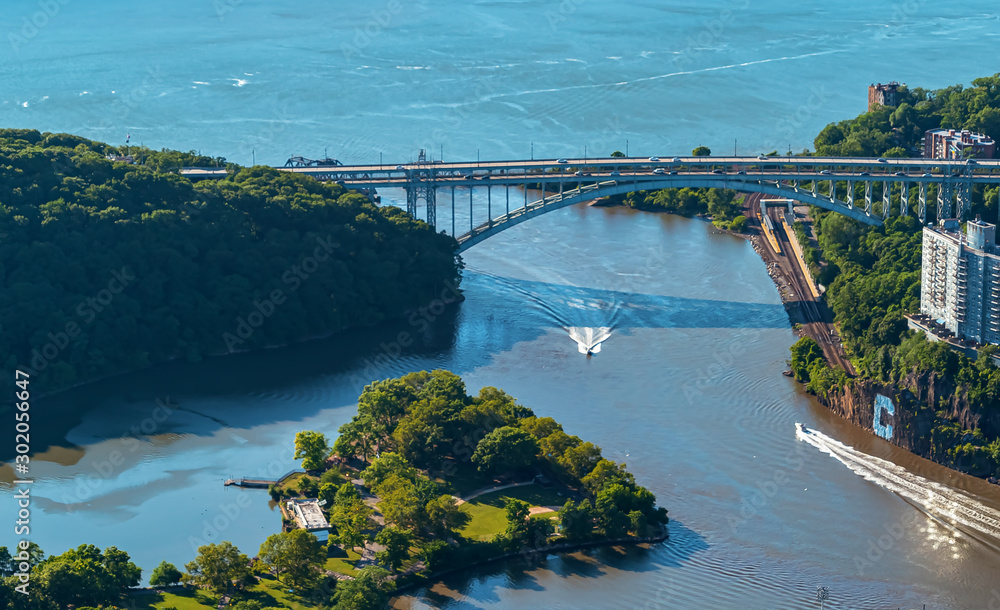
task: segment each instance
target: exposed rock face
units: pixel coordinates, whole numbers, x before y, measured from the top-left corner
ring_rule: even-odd
[[[876,398],[880,395],[889,398],[894,406],[894,414],[890,414],[882,407],[879,415],[882,426],[892,426],[892,434],[886,440],[924,457],[930,457],[930,436],[933,425],[933,414],[925,405],[923,400],[907,389],[866,379],[856,379],[844,388],[830,390],[828,398],[818,397],[820,402],[841,416],[875,433]]]
[[[990,405],[983,409],[973,409],[964,388],[957,392],[955,381],[935,372],[913,373],[896,383],[886,383],[865,379],[855,379],[844,388],[832,389],[827,397],[818,397],[821,403],[843,417],[912,452],[950,467],[977,475],[985,474],[972,464],[954,463],[940,450],[935,451],[932,441],[932,432],[935,422],[934,412],[943,411],[948,418],[959,423],[963,429],[970,431],[979,427],[989,439],[1000,434],[1000,409]],[[891,407],[887,408],[887,401],[878,399],[879,394],[891,400]],[[891,425],[891,435],[887,427]]]

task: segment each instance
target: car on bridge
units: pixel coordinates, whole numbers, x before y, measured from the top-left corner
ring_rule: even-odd
[[[405,168],[405,167],[401,165],[398,165],[394,168],[397,170],[404,170]]]
[[[714,174],[725,174],[726,172],[724,170],[720,169],[713,169],[712,172]]]
[[[663,168],[657,168],[652,172],[655,174],[665,174],[667,173],[665,169]]]
[[[823,170],[819,173],[822,175],[831,175],[831,171],[829,170]]]
[[[617,170],[615,170],[610,173],[610,176],[616,177],[621,175],[619,171]]]
[[[568,160],[563,158],[561,158],[557,160],[557,163],[564,164],[568,163]]]
[[[656,157],[649,157],[649,161],[652,162],[660,162],[660,158]]]

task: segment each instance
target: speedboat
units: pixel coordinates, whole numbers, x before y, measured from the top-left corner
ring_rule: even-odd
[[[805,433],[809,432],[808,428],[804,425],[800,423],[796,422],[795,425],[798,432]]]

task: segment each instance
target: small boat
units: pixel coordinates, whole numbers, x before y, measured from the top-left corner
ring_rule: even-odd
[[[782,372],[782,374],[787,377],[793,377],[794,375],[792,372],[792,371],[787,370]]]
[[[587,349],[586,354],[587,358],[588,358],[592,357],[593,353],[592,349]]]
[[[804,433],[808,433],[809,429],[804,425],[800,423],[796,422],[795,425],[798,432]]]

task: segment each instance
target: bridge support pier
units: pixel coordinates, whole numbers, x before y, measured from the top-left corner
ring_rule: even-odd
[[[470,184],[469,190],[470,218],[470,234],[474,228],[473,215],[473,188]]]
[[[865,206],[866,214],[870,216],[872,212],[872,208],[873,204],[872,195],[873,181],[865,181]]]
[[[883,220],[888,219],[890,215],[891,207],[891,183],[888,181],[883,181],[883,197],[882,216]]]
[[[951,201],[952,197],[950,185],[943,183],[938,187],[938,196],[937,200],[938,214],[939,219],[951,218]]]
[[[918,213],[922,224],[926,224],[927,220],[927,182],[919,182],[918,203],[919,208]]]
[[[510,210],[510,186],[511,185],[507,184],[505,189],[506,191],[506,212],[509,216]]]
[[[852,181],[847,181],[847,191],[846,202],[849,208],[853,209],[855,202],[855,183]]]
[[[831,179],[829,182],[828,194],[831,202],[836,202],[836,186],[835,181]]]
[[[491,185],[487,185],[488,199],[488,222],[491,227],[493,222],[492,216],[491,207]]]
[[[959,183],[955,185],[957,204],[957,218],[961,219],[965,218],[966,214],[971,211],[971,198],[970,193],[967,189],[967,185],[963,183]]]
[[[420,199],[424,199],[427,209],[426,220],[428,224],[435,228],[436,224],[436,187],[431,183],[419,183],[416,185],[411,185],[406,188],[407,198],[407,211],[413,218],[417,219],[417,204]]]
[[[900,199],[900,216],[908,216],[908,209],[910,201],[910,194],[909,183],[903,182],[901,186]]]
[[[455,223],[456,225],[455,214],[455,186],[451,186],[451,206],[452,236],[455,237],[456,235],[456,230]]]

